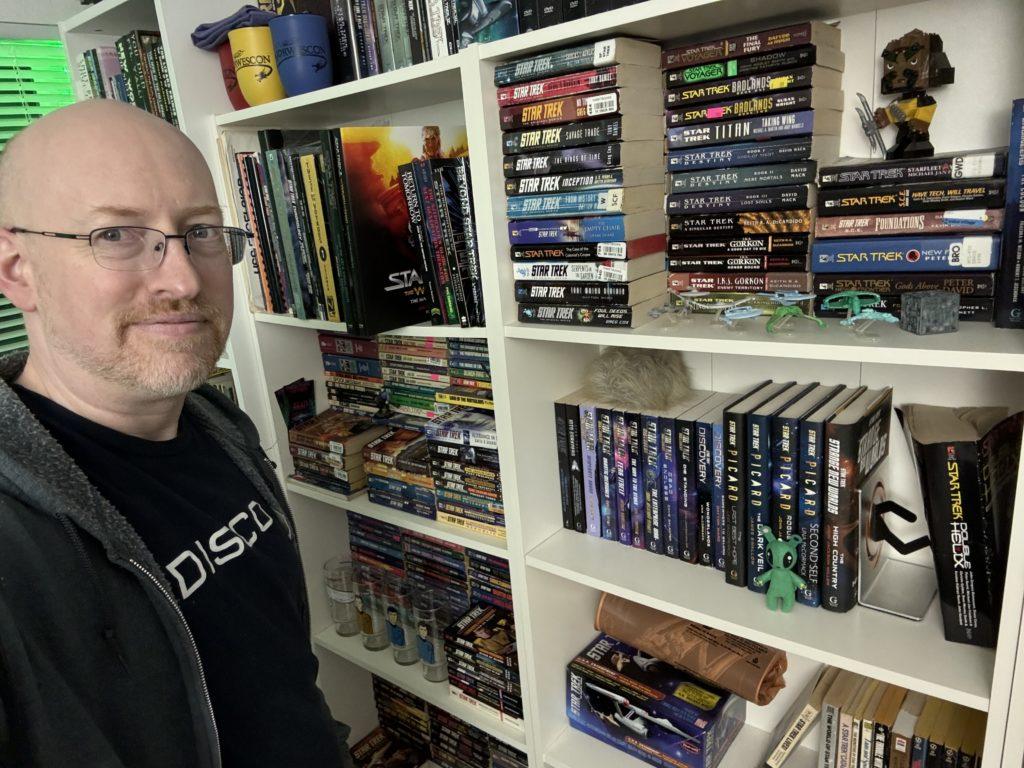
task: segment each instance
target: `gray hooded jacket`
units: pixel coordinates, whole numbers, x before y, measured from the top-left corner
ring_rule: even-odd
[[[196,647],[166,577],[134,529],[96,489],[8,386],[25,367],[25,352],[0,357],[0,766],[121,767],[213,768],[221,765],[217,732]],[[255,426],[234,404],[206,385],[187,396],[185,408],[239,466],[294,539],[294,526],[272,465],[261,450]],[[302,609],[309,623],[308,604]]]

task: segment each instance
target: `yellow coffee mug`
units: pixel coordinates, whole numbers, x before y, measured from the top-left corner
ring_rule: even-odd
[[[238,85],[248,104],[253,106],[268,103],[285,97],[286,93],[279,76],[270,30],[268,26],[256,26],[234,29],[229,32],[229,39]]]

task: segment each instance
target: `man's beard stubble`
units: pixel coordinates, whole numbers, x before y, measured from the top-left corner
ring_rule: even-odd
[[[46,315],[46,331],[50,342],[64,354],[72,358],[85,370],[109,382],[142,395],[163,398],[183,395],[204,383],[224,350],[229,330],[229,323],[220,309],[204,301],[177,299],[156,303],[143,309],[130,309],[115,318],[116,351],[110,352],[72,342],[55,329]],[[196,314],[204,319],[205,325],[201,332],[182,338],[151,337],[136,326],[154,316]]]

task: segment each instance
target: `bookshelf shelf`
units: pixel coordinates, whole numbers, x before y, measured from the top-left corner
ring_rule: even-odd
[[[63,35],[74,33],[119,36],[134,29],[157,29],[157,19],[153,0],[102,0],[59,24]]]
[[[761,320],[738,331],[730,331],[717,324],[711,316],[697,316],[688,322],[675,323],[666,316],[635,329],[596,328],[586,329],[512,323],[505,326],[505,335],[510,338],[555,342],[678,350],[684,352],[702,352],[811,360],[861,362],[1019,372],[1024,371],[1024,334],[1015,331],[996,329],[981,323],[964,323],[958,333],[945,335],[915,336],[892,326],[871,329],[879,337],[859,339],[836,320],[827,320],[828,327],[821,331],[809,324],[802,324],[790,335],[767,333]]]
[[[486,328],[463,328],[459,326],[434,325],[424,323],[400,328],[389,331],[389,335],[410,336],[431,336],[441,338],[486,338]],[[347,333],[347,326],[343,323],[339,323],[317,320],[304,320],[288,315],[282,315],[259,312],[253,312],[254,322],[310,329],[329,331],[337,333]]]
[[[324,490],[300,481],[289,479],[286,483],[286,488],[291,492],[386,523],[485,553],[508,559],[507,544],[502,540],[468,531],[464,531],[445,523],[419,517],[371,502],[364,491],[350,499],[339,494]]]
[[[394,661],[390,649],[371,651],[365,649],[359,636],[351,637],[341,637],[331,627],[315,635],[315,644],[401,687],[411,693],[480,729],[497,739],[520,750],[526,750],[523,726],[511,721],[504,721],[463,701],[449,693],[447,682],[436,683],[425,680],[419,664],[401,666]]]
[[[766,610],[763,595],[725,584],[721,572],[562,529],[527,554],[527,565],[597,590],[606,591],[666,612],[693,620],[820,662],[834,665],[982,710],[988,710],[994,659],[993,650],[944,641],[937,600],[922,622],[915,622],[861,607],[843,615],[797,605],[790,614]]]
[[[371,116],[432,105],[462,98],[460,66],[465,56],[461,53],[336,86],[217,116],[216,123],[219,127],[248,128],[329,127]]]
[[[646,763],[619,750],[613,748],[582,732],[567,726],[555,739],[544,753],[544,761],[546,768],[579,768],[583,766],[590,768],[642,768]],[[719,768],[749,768],[760,765],[767,746],[769,733],[748,724],[739,733],[719,764]],[[817,764],[817,751],[801,746],[786,762],[787,768],[814,768]]]

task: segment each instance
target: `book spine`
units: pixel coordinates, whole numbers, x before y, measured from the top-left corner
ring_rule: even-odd
[[[695,425],[693,421],[677,420],[676,424],[677,434],[677,498],[676,517],[678,521],[679,558],[692,564],[698,562],[698,531],[695,442]]]
[[[405,8],[410,46],[411,64],[418,64],[430,59],[429,44],[425,39],[426,26],[423,11],[422,0],[405,0]]]
[[[510,256],[513,261],[524,262],[567,261],[587,261],[624,260],[630,257],[630,244],[625,242],[611,242],[607,243],[571,243],[556,245],[516,245],[511,247]],[[658,252],[656,248],[650,252]]]
[[[539,29],[538,6],[538,0],[516,0],[516,5],[518,16],[518,28],[520,33]],[[499,91],[499,104],[502,103]]]
[[[1004,181],[1000,180],[969,179],[940,182],[931,182],[908,184],[896,184],[871,188],[820,189],[818,196],[818,211],[824,216],[861,214],[940,211],[953,208],[1003,208],[1005,201]]]
[[[342,322],[339,299],[334,279],[333,261],[329,246],[322,202],[319,191],[320,185],[317,170],[316,156],[312,155],[304,155],[299,158],[300,162],[311,232],[313,237],[312,244],[313,251],[316,255],[316,261],[324,296],[326,320],[333,322]]]
[[[724,524],[726,575],[727,583],[739,586],[747,586],[747,553],[745,536],[746,526],[747,469],[746,462],[746,420],[743,414],[726,412],[724,422],[725,494],[725,517]]]
[[[538,27],[543,28],[553,26],[562,22],[562,0],[538,0]]]
[[[449,55],[443,0],[425,0],[425,8],[431,58],[436,59]]]
[[[661,506],[662,514],[659,523],[660,531],[661,553],[673,558],[679,558],[678,509],[679,499],[676,420],[671,417],[659,417],[658,423],[659,435],[659,453],[661,488]]]
[[[857,745],[855,753],[857,757],[856,762],[850,762],[858,768],[873,768],[873,748],[874,722],[865,718],[861,720],[860,727],[859,745]],[[856,736],[856,729],[854,733]]]
[[[767,31],[742,35],[718,40],[689,44],[663,51],[662,56],[662,67],[666,69],[676,67],[691,66],[723,59],[736,53],[747,55],[772,51],[811,43],[813,38],[813,27],[811,21]]]
[[[273,302],[266,271],[266,256],[260,248],[260,237],[254,237],[253,246],[249,250],[249,264],[247,270],[250,300],[255,309],[265,311],[269,308],[273,309]],[[252,190],[246,165],[252,158],[241,153],[235,153],[236,191],[238,195],[239,207],[243,220],[243,225],[255,232],[257,228],[255,223],[256,217]]]
[[[265,291],[268,299],[268,308],[277,313],[283,313],[290,309],[299,317],[304,317],[303,308],[294,304],[294,292],[285,292],[280,273],[285,267],[282,263],[286,258],[286,251],[282,243],[282,233],[279,228],[276,212],[276,191],[271,187],[268,163],[255,154],[245,162],[249,178],[249,185],[254,196],[253,207],[257,215],[261,217],[266,227],[268,248],[264,249]]]
[[[723,145],[718,145],[670,151],[667,155],[667,169],[671,172],[677,172],[762,165],[785,162],[796,162],[809,159],[813,149],[813,136],[801,136],[796,138],[782,139],[769,142],[751,142]]]
[[[742,117],[751,117],[785,112],[807,110],[813,108],[812,89],[805,89],[740,98],[712,104],[693,105],[678,109],[674,109],[666,111],[666,123],[669,128]]]
[[[517,130],[523,128],[550,125],[617,114],[620,110],[620,93],[617,89],[598,93],[564,96],[556,99],[506,107],[500,109],[500,121],[502,130]]]
[[[568,425],[566,415],[567,404],[555,402],[554,406],[555,414],[555,428],[562,513],[563,527],[569,530],[574,530],[574,520],[573,511],[574,503],[570,478],[568,454],[569,450]]]
[[[582,404],[579,408],[580,413],[581,451],[587,530],[588,535],[601,537],[601,516],[599,488],[600,482],[597,446],[597,415],[595,407],[590,404]]]
[[[604,143],[623,140],[623,121],[621,117],[610,118],[539,128],[533,128],[503,133],[503,153],[510,154],[563,149],[586,145]]]
[[[629,433],[628,428],[627,413],[620,411],[613,411],[612,423],[614,448],[615,476],[615,498],[619,543],[631,546],[633,537],[629,490],[630,484]]]
[[[151,113],[163,119],[168,119],[163,93],[159,87],[159,83],[153,51],[153,37],[136,32],[134,36],[135,40],[134,46],[142,67],[142,78],[146,91]]]
[[[612,411],[605,408],[596,408],[597,453],[599,476],[599,492],[601,531],[601,538],[617,541],[619,537],[618,517],[615,493],[616,475]]]
[[[731,99],[746,98],[789,90],[811,88],[814,83],[815,68],[810,65],[787,71],[756,74],[714,82],[686,84],[674,89],[667,90],[665,104],[668,109],[676,109],[706,102],[719,102]]]
[[[911,273],[903,275],[878,273],[852,276],[834,275],[823,275],[814,279],[814,291],[823,295],[846,291],[868,291],[882,295],[928,290],[950,291],[965,296],[987,297],[992,296],[996,282],[994,273]]]
[[[447,41],[449,53],[454,54],[460,50],[459,18],[457,0],[443,0],[443,5],[445,16]]]
[[[333,66],[335,83],[343,83],[352,81],[362,76],[360,71],[354,29],[354,0],[331,0],[331,22],[333,26],[334,56]]]
[[[506,194],[510,196],[523,195],[553,194],[567,192],[578,192],[623,187],[625,175],[621,168],[602,171],[583,172],[540,176],[534,176],[506,179],[505,186]]]
[[[911,757],[910,768],[925,768],[925,766],[928,750],[928,739],[922,735],[914,734],[911,747]]]
[[[334,130],[330,132],[332,155],[337,178],[338,200],[343,219],[348,225],[344,227],[346,263],[351,280],[351,291],[353,315],[351,320],[345,319],[349,326],[349,332],[359,335],[367,335],[366,330],[365,298],[362,274],[359,264],[359,251],[357,246],[351,197],[351,192],[348,186],[348,173],[345,165],[344,146],[340,131]]]
[[[1001,150],[941,157],[903,158],[898,161],[859,162],[852,167],[834,166],[822,168],[818,183],[823,188],[882,185],[909,182],[947,181],[1002,176],[1006,173],[1007,153]]]
[[[724,426],[722,422],[717,421],[712,424],[712,492],[711,525],[713,549],[713,568],[722,571],[726,571],[725,512],[726,499],[725,494],[725,441]]]
[[[455,317],[461,327],[469,327],[469,311],[462,274],[465,254],[460,252],[459,245],[462,241],[460,225],[458,241],[452,219],[458,220],[461,215],[461,207],[457,198],[457,191],[450,182],[454,179],[445,178],[447,172],[455,169],[442,167],[431,167],[431,178],[441,231],[449,284],[454,302]]]
[[[803,542],[798,550],[797,574],[807,583],[807,588],[798,590],[796,597],[800,603],[814,607],[820,604],[822,503],[825,494],[824,479],[824,449],[825,445],[824,422],[801,421],[799,432],[800,447],[799,464],[798,529]]]
[[[344,373],[380,378],[382,374],[380,361],[370,359],[324,353],[321,355],[325,371],[329,372]]]
[[[641,450],[642,490],[644,497],[645,520],[644,537],[646,549],[654,554],[664,554],[664,544],[662,537],[663,505],[661,472],[661,462],[659,454],[660,438],[659,417],[651,415],[643,414],[641,426],[642,432]]]
[[[283,292],[288,298],[297,317],[307,319],[315,314],[315,304],[306,283],[301,279],[299,272],[299,258],[295,250],[295,240],[292,233],[295,226],[293,208],[289,205],[285,177],[285,164],[279,150],[270,150],[263,153],[263,166],[267,183],[264,193],[265,200],[270,203],[266,209],[273,212],[272,217],[276,234],[275,241],[280,247],[274,250],[278,258],[277,269],[279,284],[288,288]]]
[[[756,592],[764,592],[767,588],[754,584],[754,578],[765,572],[769,567],[767,559],[767,543],[761,531],[761,525],[771,525],[771,481],[772,475],[771,456],[772,446],[771,417],[754,414],[747,418],[747,494],[746,527],[748,588]]]
[[[810,187],[805,185],[757,189],[748,189],[678,194],[669,194],[666,198],[666,212],[670,215],[693,213],[767,211],[807,208],[812,201]]]
[[[176,105],[164,48],[162,41],[158,38],[155,43],[153,56],[160,85],[163,91],[167,120],[177,128],[179,124]]]
[[[588,216],[597,216],[623,213],[627,200],[626,190],[619,188],[594,191],[576,191],[559,194],[525,195],[507,198],[507,217],[511,219]]]
[[[458,187],[458,194],[462,217],[462,229],[465,247],[465,258],[467,262],[467,275],[469,281],[467,291],[471,314],[471,326],[483,327],[486,319],[485,314],[479,254],[479,244],[476,233],[470,167],[468,158],[461,158],[456,172]]]
[[[393,71],[396,67],[396,59],[392,39],[392,30],[389,15],[390,0],[372,0],[373,20],[373,25],[376,32],[376,45],[380,59],[380,68],[381,72]]]
[[[135,79],[138,75],[138,72],[130,58],[129,47],[129,36],[125,35],[115,41],[115,47],[121,68],[124,75],[124,83],[127,101],[133,104],[137,104],[136,99],[135,90],[136,86]]]
[[[498,87],[578,71],[585,68],[608,65],[616,63],[615,44],[613,40],[604,40],[558,51],[527,59],[523,59],[499,65],[494,71],[494,82]]]
[[[452,324],[457,322],[458,316],[453,288],[451,282],[440,219],[439,202],[435,197],[429,165],[422,161],[413,161],[414,171],[420,196],[424,222],[433,254],[433,269],[438,279],[438,295],[440,299],[441,315],[444,324]]]
[[[572,147],[545,152],[506,156],[503,159],[503,172],[506,177],[512,177],[611,169],[621,165],[621,142],[613,142],[608,144],[593,146]]]
[[[816,63],[816,45],[802,47],[736,58],[718,62],[695,65],[667,71],[665,75],[666,86],[670,89],[692,84],[771,72],[793,68],[807,67]]]
[[[559,243],[580,241],[593,242],[619,242],[627,239],[626,215],[613,215],[572,218],[528,219],[508,222],[510,242],[515,245]]]
[[[780,254],[778,255],[752,256],[708,256],[684,258],[669,257],[666,261],[667,269],[672,273],[723,273],[746,272],[781,272],[806,269],[807,256],[792,254]]]
[[[706,236],[735,236],[752,234],[797,233],[809,232],[811,228],[811,211],[805,210],[770,210],[751,212],[700,213],[670,216],[668,221],[670,237],[683,236],[689,237]]]
[[[615,66],[589,70],[562,76],[543,79],[517,85],[498,88],[497,95],[499,107],[505,107],[563,97],[613,87],[619,83],[619,68]],[[524,5],[520,3],[519,8],[521,17]],[[527,30],[520,24],[520,33]],[[527,3],[526,8],[532,7]]]
[[[373,0],[351,0],[353,14],[352,18],[358,69],[360,78],[379,74],[381,70],[379,55],[377,49],[376,32],[373,20]]]
[[[814,121],[815,110],[806,110],[784,114],[760,116],[735,120],[669,128],[666,133],[668,150],[674,150],[697,146],[711,145],[746,140],[767,140],[815,134]]]
[[[935,212],[880,214],[870,214],[843,216],[822,216],[817,218],[815,224],[815,235],[819,238],[911,234],[948,234],[968,231],[977,232],[999,232],[1003,230],[1004,212],[998,209],[959,209]]]
[[[567,263],[537,262],[517,263],[513,264],[513,276],[517,282],[542,280],[559,281],[608,282],[626,281],[630,279],[629,261],[615,261],[611,262],[571,262]]]
[[[669,193],[680,193],[699,190],[712,190],[804,184],[813,183],[816,175],[816,161],[810,160],[797,162],[744,167],[731,169],[720,169],[671,174],[669,178]]]
[[[567,458],[569,474],[570,495],[572,503],[572,516],[574,529],[580,533],[587,533],[587,516],[585,504],[584,481],[581,457],[582,449],[580,411],[577,405],[570,404],[564,405],[568,454]]]
[[[286,164],[285,187],[289,206],[294,213],[294,228],[292,233],[300,259],[300,270],[311,294],[315,300],[315,316],[322,320],[326,320],[324,288],[318,277],[317,257],[313,247],[309,213],[305,193],[300,158],[296,155],[282,154]]]
[[[628,443],[629,461],[628,475],[629,479],[628,488],[629,505],[631,524],[631,546],[642,549],[646,547],[645,533],[646,525],[646,515],[643,466],[642,427],[642,418],[640,413],[630,412],[625,414]]]
[[[389,28],[396,69],[410,66],[413,60],[412,53],[412,39],[409,26],[409,21],[406,4],[406,0],[388,0],[388,16]]]
[[[1012,106],[1010,140],[1006,184],[1005,223],[1003,233],[1002,263],[998,280],[995,326],[1006,328],[1024,328],[1024,99],[1015,99]]]
[[[856,576],[849,573],[851,565],[856,569],[856,555],[845,550],[848,537],[856,541],[856,525],[859,518],[859,505],[857,501],[858,451],[852,426],[837,425],[830,421],[825,430],[825,500],[822,512],[823,569],[821,579],[821,605],[828,610],[843,612],[851,609],[856,601]]]
[[[822,711],[821,738],[821,746],[819,750],[819,768],[835,768],[839,725],[839,711],[834,705],[824,704]]]
[[[712,566],[714,554],[713,532],[711,523],[713,499],[713,425],[708,422],[696,421],[695,426],[695,482],[697,521],[697,562],[703,566]]]
[[[630,301],[630,288],[628,283],[617,283],[558,281],[515,281],[514,288],[516,301],[550,304],[572,303],[614,304],[630,304],[636,301]]]
[[[805,272],[724,273],[674,273],[669,274],[669,290],[697,290],[719,292],[809,291],[811,286],[811,275]]]
[[[135,104],[146,111],[156,114],[155,107],[150,95],[150,86],[147,82],[145,65],[143,61],[143,55],[138,33],[134,32],[128,34],[128,42],[129,64],[133,69],[125,71],[132,76],[134,86]]]
[[[998,236],[986,235],[816,240],[812,246],[812,271],[825,273],[846,272],[864,272],[947,271],[968,270],[991,271],[998,266],[1001,241]]]
[[[520,322],[578,326],[609,327],[633,327],[634,316],[632,307],[626,306],[557,305],[544,305],[521,303],[518,307],[518,318]]]
[[[874,739],[872,753],[873,753],[872,760],[874,768],[889,768],[890,756],[889,752],[890,738],[890,727],[881,722],[876,721],[874,725]]]
[[[780,539],[788,539],[798,532],[798,461],[800,441],[799,426],[799,419],[776,417],[772,420],[771,491],[771,525],[774,535]]]

